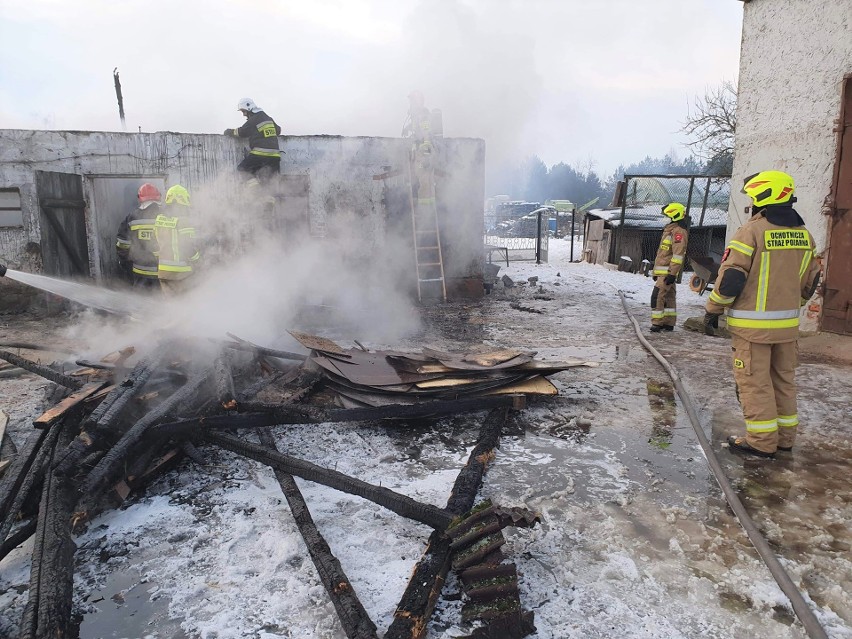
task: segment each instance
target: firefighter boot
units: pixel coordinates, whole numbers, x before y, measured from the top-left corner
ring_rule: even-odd
[[[748,444],[746,438],[731,435],[727,439],[729,450],[733,453],[756,456],[766,458],[775,458],[775,453],[764,452],[755,448]]]

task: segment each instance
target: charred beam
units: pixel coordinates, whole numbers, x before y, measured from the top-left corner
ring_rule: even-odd
[[[316,526],[305,501],[292,475],[276,469],[274,473],[289,505],[296,524],[306,544],[310,556],[317,570],[321,582],[325,588],[334,606],[346,635],[350,639],[373,639],[377,637],[376,627],[361,603],[342,567]],[[268,428],[259,430],[260,443],[277,453],[277,447],[273,436]]]
[[[274,357],[284,359],[302,361],[307,360],[307,356],[302,354],[286,351],[267,348],[259,346],[230,333],[226,333],[228,337],[233,339],[236,343],[225,343],[224,346],[233,349],[253,352],[257,355]]]
[[[71,636],[71,614],[75,544],[72,538],[70,522],[77,493],[73,484],[49,471],[46,476],[35,534],[28,599],[21,626],[21,639],[63,639]],[[63,432],[62,443],[68,445],[70,437]]]
[[[277,470],[363,498],[378,504],[402,516],[419,522],[441,531],[447,528],[452,519],[452,515],[438,507],[422,503],[386,488],[376,486],[331,469],[326,469],[306,461],[297,459],[255,444],[230,436],[213,432],[203,434],[204,439],[221,447],[265,464]]]
[[[105,386],[108,383],[104,381],[98,381],[86,384],[76,391],[70,394],[56,405],[44,413],[33,421],[33,425],[37,428],[47,428],[54,424],[71,412],[78,408],[81,403]]]
[[[37,526],[37,519],[31,519],[13,533],[4,541],[0,545],[0,562],[13,550],[18,546],[23,543],[33,535]]]
[[[501,395],[449,400],[434,400],[411,405],[398,405],[344,409],[322,409],[304,406],[277,405],[260,403],[247,403],[240,406],[240,411],[269,413],[275,416],[278,424],[306,424],[311,423],[418,419],[443,416],[503,407],[513,407],[517,401],[517,395]]]
[[[416,566],[408,585],[394,614],[394,619],[384,639],[422,639],[426,634],[429,620],[442,590],[452,555],[450,539],[436,531],[430,536],[425,553]],[[472,507],[488,464],[493,456],[509,411],[505,408],[498,408],[491,411],[482,426],[477,443],[470,455],[466,464],[457,477],[447,504],[447,511],[457,516],[469,511]]]
[[[48,431],[38,431],[30,435],[16,456],[12,464],[8,469],[0,483],[0,521],[5,519],[29,472],[36,460],[40,459],[39,454]]]
[[[14,365],[36,374],[57,384],[74,390],[78,389],[84,385],[83,381],[63,374],[47,366],[42,365],[4,350],[0,350],[0,358]]]
[[[128,403],[145,384],[155,369],[154,361],[144,358],[134,368],[123,382],[115,387],[83,422],[82,431],[69,445],[55,456],[55,471],[61,475],[69,475],[73,473],[81,459],[91,454],[110,433],[115,423]]]
[[[0,520],[0,540],[4,540],[13,526],[21,509],[34,490],[40,487],[42,477],[46,474],[48,461],[52,456],[61,428],[57,426],[50,430],[39,447],[31,465],[20,483],[16,492],[7,509],[4,510],[2,520]]]
[[[150,411],[132,426],[98,463],[86,478],[81,488],[83,494],[93,493],[108,484],[116,475],[119,467],[130,451],[142,438],[150,427],[167,416],[181,410],[196,401],[202,387],[208,383],[212,375],[212,368],[209,368],[191,380],[167,399],[154,409]]]

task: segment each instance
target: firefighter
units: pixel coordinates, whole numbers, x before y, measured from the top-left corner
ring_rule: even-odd
[[[265,181],[274,174],[280,173],[281,154],[278,137],[281,133],[281,128],[250,98],[243,98],[238,103],[238,109],[246,119],[245,124],[238,128],[224,130],[225,135],[243,138],[248,138],[250,148],[247,155],[237,167],[238,171],[243,172],[248,178],[247,182],[248,186],[256,186]]]
[[[815,254],[815,244],[802,219],[793,207],[795,186],[792,177],[780,171],[764,171],[746,178],[742,191],[753,201],[752,218],[738,229],[725,250],[714,290],[707,301],[704,322],[705,330],[709,335],[717,328],[719,315],[726,311],[728,329],[732,335],[732,353],[733,373],[746,425],[746,437],[731,436],[727,439],[730,451],[762,457],[773,457],[777,450],[791,451],[795,442],[798,423],[795,376],[800,309],[814,293],[819,282],[820,270]]]
[[[175,185],[168,189],[165,200],[165,211],[156,217],[154,226],[155,236],[159,247],[158,276],[161,288],[168,297],[185,291],[187,280],[197,268],[200,254],[197,248],[195,230],[193,224],[189,193],[182,185]]]
[[[157,246],[154,235],[154,222],[161,209],[160,204],[161,194],[153,184],[145,183],[137,191],[138,207],[123,220],[118,229],[116,247],[120,269],[129,274],[133,287],[148,289],[159,288],[158,277],[158,259],[156,255]]]
[[[671,203],[662,207],[662,214],[672,221],[663,228],[661,241],[656,255],[652,273],[655,281],[651,299],[652,317],[651,332],[673,331],[676,324],[676,280],[683,267],[688,241],[688,220],[684,205],[677,203]]]
[[[412,181],[412,195],[417,205],[434,206],[435,200],[435,179],[433,167],[433,150],[431,124],[431,112],[425,105],[425,99],[422,92],[414,90],[408,95],[409,105],[408,117],[403,129],[403,136],[412,140],[410,152],[411,175]]]

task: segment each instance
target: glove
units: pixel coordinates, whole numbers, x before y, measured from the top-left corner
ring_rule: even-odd
[[[223,135],[229,136],[233,135],[233,129],[225,129]]]
[[[706,312],[704,318],[703,323],[705,334],[711,336],[715,335],[714,329],[718,329],[719,314],[709,313],[711,312]]]
[[[670,274],[666,276],[664,281],[666,285],[670,285],[675,283],[676,277],[675,275]]]

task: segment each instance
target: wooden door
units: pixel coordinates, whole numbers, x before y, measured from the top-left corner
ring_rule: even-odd
[[[41,248],[45,274],[63,277],[90,276],[90,268],[86,229],[82,177],[76,174],[36,171],[36,193],[40,212]]]

